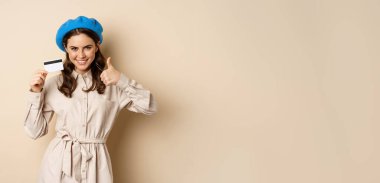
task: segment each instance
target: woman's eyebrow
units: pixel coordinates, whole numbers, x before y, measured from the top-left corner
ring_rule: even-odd
[[[94,46],[90,44],[88,45],[82,46],[85,47],[90,47]],[[76,46],[70,46],[70,48],[79,48]]]

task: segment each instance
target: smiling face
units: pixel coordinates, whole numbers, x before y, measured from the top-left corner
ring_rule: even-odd
[[[75,66],[75,71],[81,74],[86,73],[90,68],[91,63],[94,61],[96,52],[98,51],[98,46],[94,41],[94,40],[85,34],[83,33],[79,33],[81,34],[71,36],[67,41],[67,44],[65,48],[70,60]]]

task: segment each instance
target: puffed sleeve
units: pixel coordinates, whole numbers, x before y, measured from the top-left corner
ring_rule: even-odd
[[[35,93],[30,91],[28,93],[27,110],[25,119],[24,124],[24,128],[28,136],[33,139],[36,139],[45,135],[48,131],[48,125],[51,120],[54,113],[54,112],[51,107],[47,104],[45,104],[44,95],[45,97],[45,92],[43,91],[39,93]]]
[[[156,112],[157,109],[155,100],[154,100],[153,96],[150,91],[145,89],[139,84],[134,80],[132,80],[128,78],[123,74],[121,74],[120,79],[116,84],[120,91],[119,94],[119,102],[120,108],[124,108],[125,107],[129,110],[135,112],[150,115]]]

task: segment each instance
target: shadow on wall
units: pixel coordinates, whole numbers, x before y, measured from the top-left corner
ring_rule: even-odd
[[[134,172],[142,172],[141,168],[135,167],[136,163],[135,159],[137,155],[135,154],[140,150],[136,150],[136,145],[137,137],[141,137],[141,133],[149,128],[154,130],[153,134],[160,134],[159,130],[163,128],[158,126],[166,126],[163,124],[158,124],[156,119],[163,115],[168,114],[169,110],[162,111],[162,107],[160,105],[156,114],[149,116],[137,113],[131,112],[124,108],[119,114],[114,124],[113,128],[107,141],[107,145],[110,155],[112,164],[114,180],[115,183],[128,183],[141,182],[141,177],[137,177],[142,174]],[[162,102],[155,98],[156,102],[158,103]]]
[[[125,109],[123,109],[120,113],[116,121],[109,137],[107,141],[107,146],[110,154],[112,165],[114,177],[114,183],[120,182],[124,182],[129,183],[134,181],[133,173],[131,173],[128,162],[131,158],[131,151],[124,149],[130,149],[130,147],[133,142],[129,141],[132,139],[132,132],[138,127],[139,123],[143,123],[144,117],[143,115],[139,114],[132,113]]]

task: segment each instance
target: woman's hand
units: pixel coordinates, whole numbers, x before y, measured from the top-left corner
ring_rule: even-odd
[[[41,92],[45,82],[46,77],[48,73],[46,70],[38,70],[33,76],[32,81],[30,83],[31,91],[34,92],[38,93]]]
[[[104,84],[108,86],[109,85],[114,85],[119,81],[121,73],[114,68],[111,63],[111,57],[108,57],[107,62],[107,69],[102,72],[100,76],[101,80]]]

